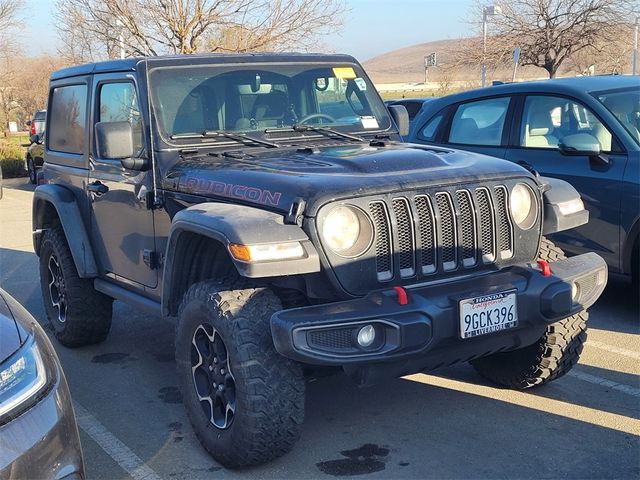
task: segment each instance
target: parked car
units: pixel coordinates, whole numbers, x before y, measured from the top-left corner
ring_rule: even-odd
[[[401,105],[405,107],[408,113],[409,117],[409,121],[412,122],[420,111],[423,105],[438,97],[425,97],[421,98],[406,98],[394,100],[388,100],[384,102],[386,106],[397,105]]]
[[[25,169],[28,173],[30,183],[35,184],[37,183],[37,175],[44,162],[44,147],[45,133],[44,130],[39,134],[35,134],[31,136],[31,143],[25,155]]]
[[[416,119],[406,140],[410,142],[451,147],[478,152],[530,166],[540,174],[566,180],[578,190],[590,215],[590,223],[555,234],[551,238],[568,253],[575,254],[593,251],[605,258],[611,272],[638,280],[639,271],[640,193],[640,76],[600,76],[571,78],[508,84],[446,96],[428,103]]]
[[[26,125],[30,127],[30,137],[33,137],[35,135],[41,135],[44,131],[46,119],[46,109],[36,111],[32,119],[26,122]]]
[[[84,466],[79,437],[70,394],[59,360],[46,334],[36,321],[16,300],[0,289],[0,479],[39,478],[84,479]]]
[[[343,369],[356,383],[389,385],[387,379],[468,360],[491,381],[521,390],[560,378],[577,363],[586,335],[586,310],[601,295],[607,280],[606,263],[593,252],[569,260],[544,235],[588,221],[576,190],[564,181],[539,178],[519,165],[467,152],[410,145],[399,141],[408,131],[407,109],[399,105],[386,108],[358,61],[348,55],[254,54],[134,58],[73,67],[51,74],[42,185],[37,186],[33,199],[34,250],[39,257],[41,286],[46,314],[57,339],[70,348],[103,341],[110,330],[114,298],[176,321],[175,356],[184,405],[198,439],[218,461],[232,468],[264,463],[291,450],[301,432],[305,405],[305,373]]]

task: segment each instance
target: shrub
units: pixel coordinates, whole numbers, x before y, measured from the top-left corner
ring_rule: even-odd
[[[17,145],[9,143],[5,141],[0,141],[0,163],[4,179],[5,178],[12,178],[25,176],[26,172],[24,168],[24,158],[25,154],[24,149]]]
[[[0,167],[2,170],[2,174],[4,178],[13,178],[22,177],[28,175],[24,167],[24,160],[14,159],[2,159],[0,162]]]

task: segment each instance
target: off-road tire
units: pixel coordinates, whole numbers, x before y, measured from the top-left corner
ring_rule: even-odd
[[[92,279],[79,278],[64,232],[59,226],[47,230],[43,235],[40,252],[40,278],[44,304],[47,317],[58,341],[68,347],[77,347],[102,342],[107,337],[111,324],[113,299],[95,290]],[[53,257],[57,264],[63,284],[65,303],[65,318],[62,322],[59,308],[54,305],[50,288],[52,277],[49,267]]]
[[[31,156],[28,156],[26,161],[27,165],[27,173],[28,171],[29,180],[31,184],[36,184],[37,182],[37,171],[34,160]]]
[[[179,307],[176,337],[176,359],[183,399],[189,419],[201,444],[217,461],[229,468],[237,468],[265,463],[290,451],[298,438],[304,418],[305,382],[300,365],[278,354],[273,345],[270,326],[270,316],[282,308],[280,301],[269,288],[248,288],[242,281],[227,286],[210,280],[191,285]],[[216,427],[206,415],[207,404],[201,405],[196,389],[192,368],[192,355],[198,355],[192,343],[197,328],[204,324],[214,329],[224,342],[234,379],[235,413],[229,425],[224,429]]]
[[[578,361],[587,337],[587,325],[588,314],[586,310],[566,318],[548,326],[543,336],[534,344],[521,349],[492,355],[475,360],[471,362],[479,374],[493,382],[510,388],[522,390],[546,383],[562,376],[571,370]],[[563,251],[543,236],[539,254],[540,259],[546,260],[550,263],[566,258]]]

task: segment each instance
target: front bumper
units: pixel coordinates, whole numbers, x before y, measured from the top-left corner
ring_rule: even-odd
[[[400,304],[397,290],[391,289],[373,292],[362,298],[341,302],[279,311],[272,316],[271,327],[275,347],[280,354],[305,364],[342,366],[352,370],[365,365],[376,364],[383,369],[388,365],[388,374],[396,376],[466,361],[501,351],[512,350],[532,344],[541,337],[547,325],[582,311],[594,303],[603,291],[607,280],[607,266],[603,259],[592,252],[550,264],[553,273],[545,276],[537,264],[518,265],[484,275],[468,277],[445,283],[406,287],[407,305]],[[507,291],[516,291],[518,322],[516,327],[467,339],[460,339],[459,304],[461,300]],[[373,325],[380,340],[367,348],[360,347],[356,340],[357,332],[365,325]]]

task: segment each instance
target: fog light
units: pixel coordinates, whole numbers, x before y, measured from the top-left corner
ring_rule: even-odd
[[[574,302],[577,301],[578,297],[579,297],[580,291],[578,286],[577,283],[572,283],[572,299]]]
[[[375,329],[372,325],[366,325],[358,331],[357,337],[357,341],[360,346],[365,348],[371,346],[375,339],[376,334]]]

